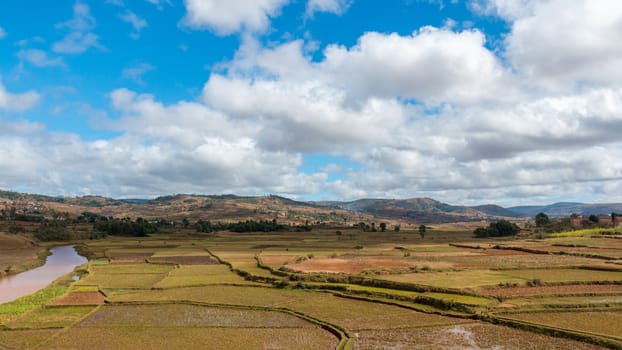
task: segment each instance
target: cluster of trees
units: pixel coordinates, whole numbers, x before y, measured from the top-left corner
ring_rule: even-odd
[[[43,241],[65,241],[71,239],[71,236],[64,223],[57,221],[51,221],[42,224],[34,233],[34,235],[38,240]]]
[[[158,223],[152,223],[139,218],[135,221],[125,218],[127,219],[112,219],[96,221],[93,226],[96,231],[105,235],[129,236],[136,237],[142,237],[158,232],[159,228]]]
[[[601,221],[599,216],[593,214],[591,215],[582,217],[577,214],[573,214],[568,218],[550,218],[546,213],[540,212],[535,217],[535,224],[538,232],[542,232],[547,233],[567,231],[579,228],[594,228],[607,227],[610,223]],[[614,227],[617,218],[621,215],[614,212],[610,214],[611,223]],[[580,219],[580,227],[577,227],[576,219]]]
[[[209,221],[205,221],[201,220],[196,223],[195,227],[198,232],[208,233],[218,231],[228,230],[234,232],[264,232],[287,231],[295,231],[299,232],[312,230],[312,225],[311,227],[307,221],[304,225],[294,226],[280,224],[274,219],[270,221],[266,220],[255,221],[251,220],[242,221],[235,223],[212,223]]]
[[[490,223],[489,227],[483,228],[477,228],[474,232],[475,236],[479,238],[494,237],[499,237],[512,236],[516,235],[520,232],[520,228],[517,225],[506,220],[499,220],[501,221]]]
[[[358,227],[361,231],[368,232],[386,232],[387,228],[387,224],[383,222],[379,223],[377,227],[375,222],[370,223],[372,224],[367,224],[364,222],[361,222],[353,226]],[[398,224],[399,225],[395,225],[393,229],[395,232],[399,232],[401,228],[402,227]]]

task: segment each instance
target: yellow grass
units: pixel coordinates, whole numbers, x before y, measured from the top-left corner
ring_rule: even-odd
[[[550,234],[547,236],[553,238],[566,237],[577,237],[581,236],[604,235],[618,235],[622,234],[622,227],[615,228],[607,228],[587,229],[571,231]]]

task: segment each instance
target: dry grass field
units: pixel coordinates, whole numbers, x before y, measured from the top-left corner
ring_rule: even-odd
[[[42,257],[45,256],[46,248],[38,245],[35,240],[26,236],[3,233],[0,230],[0,278],[7,275],[14,274],[33,268],[43,263]]]

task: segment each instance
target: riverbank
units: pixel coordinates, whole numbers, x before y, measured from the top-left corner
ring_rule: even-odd
[[[40,245],[34,238],[21,234],[12,234],[0,233],[0,278],[18,274],[38,267],[43,265],[50,253],[50,247]]]
[[[23,296],[29,295],[42,289],[54,282],[54,280],[72,271],[77,267],[87,262],[88,260],[76,252],[72,245],[52,247],[44,265],[16,275],[0,279],[0,303],[9,302]]]

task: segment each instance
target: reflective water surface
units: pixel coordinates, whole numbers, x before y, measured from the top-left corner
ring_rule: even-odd
[[[0,279],[0,303],[5,303],[16,299],[22,296],[28,295],[46,287],[57,278],[70,272],[77,266],[87,262],[87,259],[77,254],[73,246],[63,246],[52,248],[51,251],[52,255],[48,256],[45,264],[39,267],[16,275],[10,276]]]

